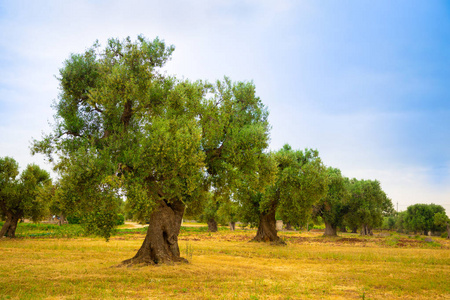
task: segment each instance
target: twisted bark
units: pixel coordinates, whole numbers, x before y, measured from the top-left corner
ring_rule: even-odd
[[[0,231],[0,238],[5,236],[11,238],[15,238],[15,233],[19,219],[20,219],[20,215],[18,214],[7,213],[6,216],[6,220]]]
[[[275,213],[276,209],[275,205],[272,205],[268,212],[261,214],[257,233],[255,237],[251,240],[258,242],[268,242],[280,244],[285,244],[285,242],[280,239],[277,234],[276,225]]]
[[[207,222],[208,226],[208,231],[211,232],[217,232],[218,230],[218,226],[216,220],[213,218],[209,218]]]
[[[337,236],[337,226],[334,226],[330,223],[325,222],[325,229],[324,236]]]
[[[169,203],[163,200],[161,200],[157,207],[150,217],[149,225],[146,237],[141,247],[133,258],[123,261],[122,264],[147,264],[151,265],[158,264],[171,264],[179,262],[188,262],[186,259],[181,257],[178,244],[178,236],[180,231],[183,214],[186,206],[180,201],[175,200]]]

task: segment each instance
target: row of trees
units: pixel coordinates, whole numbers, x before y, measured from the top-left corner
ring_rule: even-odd
[[[240,190],[235,201],[224,202],[209,200],[198,220],[208,221],[210,231],[217,231],[217,220],[222,223],[239,221],[258,227],[258,233],[254,240],[275,242],[279,241],[275,225],[275,219],[281,219],[289,226],[302,227],[311,220],[317,222],[323,221],[325,225],[325,236],[336,236],[339,227],[343,228],[350,227],[354,233],[359,229],[362,235],[372,235],[372,229],[381,227],[384,217],[391,215],[393,211],[392,203],[381,188],[379,181],[350,179],[343,177],[340,170],[332,167],[325,168],[322,164],[317,152],[312,150],[294,151],[286,144],[280,151],[269,154],[276,160],[278,170],[274,184],[267,187],[264,193],[246,193],[246,190]]]
[[[287,145],[277,152],[267,152],[269,134],[268,111],[256,94],[253,82],[233,82],[227,78],[214,84],[202,81],[179,80],[161,73],[160,69],[170,58],[174,48],[157,39],[150,41],[139,35],[137,41],[110,39],[104,50],[96,43],[82,54],[72,54],[60,71],[60,96],[54,107],[56,111],[53,132],[33,142],[32,152],[45,154],[60,176],[58,183],[47,195],[55,195],[57,206],[67,214],[78,214],[89,230],[108,238],[116,222],[117,212],[121,209],[122,199],[126,197],[127,209],[135,218],[147,221],[149,226],[144,242],[135,256],[123,263],[167,263],[184,261],[179,252],[178,237],[183,216],[204,214],[214,227],[214,214],[219,210],[229,212],[231,222],[239,215],[244,221],[259,226],[255,241],[279,241],[275,226],[275,215],[295,226],[312,216],[322,217],[327,225],[327,234],[335,233],[336,227],[345,221],[352,228],[361,227],[364,235],[381,222],[382,214],[388,212],[392,205],[377,182],[343,178],[339,170],[325,167],[315,149],[295,150]]]
[[[383,229],[396,230],[400,232],[408,232],[421,233],[426,235],[430,233],[433,234],[438,234],[441,232],[447,231],[447,238],[450,238],[450,220],[446,214],[445,210],[441,205],[431,204],[415,204],[408,207],[406,211],[393,214],[384,218]]]

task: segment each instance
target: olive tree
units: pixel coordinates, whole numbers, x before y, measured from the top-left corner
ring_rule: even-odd
[[[228,196],[226,195],[219,195],[215,193],[208,193],[208,199],[204,202],[202,211],[198,215],[194,217],[201,222],[205,222],[208,226],[208,231],[213,232],[218,232],[218,224],[229,224],[231,230],[235,230],[235,224],[238,220],[239,204]]]
[[[426,235],[429,231],[433,232],[442,231],[444,224],[440,223],[435,223],[435,215],[440,213],[445,215],[445,209],[441,205],[431,204],[422,204],[421,203],[408,206],[406,211],[405,220],[406,226],[408,230],[416,232],[418,231]],[[442,219],[438,216],[438,220]]]
[[[0,212],[5,219],[5,222],[0,231],[0,237],[6,236],[14,239],[18,221],[22,218],[31,218],[34,222],[39,220],[46,214],[47,203],[38,196],[40,189],[43,189],[45,183],[49,181],[50,177],[48,172],[33,164],[28,165],[24,171],[19,176],[18,165],[16,161],[10,157],[0,158]]]
[[[372,229],[381,226],[383,219],[383,217],[393,212],[393,207],[391,199],[387,197],[386,193],[381,188],[379,181],[375,180],[368,180],[346,179],[346,183],[347,187],[350,192],[349,205],[349,212],[346,214],[345,219],[346,224],[353,228],[361,228],[361,235],[372,235]]]
[[[327,189],[327,181],[326,170],[320,158],[317,150],[305,149],[304,151],[294,150],[288,145],[284,145],[283,148],[276,152],[268,154],[268,165],[273,164],[273,169],[267,168],[276,175],[273,184],[268,185],[263,192],[256,193],[245,191],[241,195],[240,199],[243,203],[244,215],[247,222],[258,224],[258,230],[256,235],[253,240],[266,242],[283,243],[277,235],[275,214],[278,213],[283,220],[295,226],[302,223],[311,215],[312,207],[320,199],[325,196]]]
[[[326,196],[320,199],[318,203],[314,205],[313,212],[313,218],[317,219],[318,217],[322,218],[325,224],[325,229],[324,236],[337,236],[337,230],[338,226],[342,226],[345,214],[347,213],[349,208],[348,203],[349,193],[345,184],[345,180],[339,169],[331,167],[327,168],[328,184],[328,190]]]
[[[39,141],[34,141],[33,151],[47,154],[50,161],[54,160],[61,175],[60,194],[68,211],[77,211],[91,230],[108,238],[115,223],[115,219],[123,197],[127,198],[127,208],[132,215],[139,219],[148,221],[149,227],[145,240],[135,256],[123,263],[144,263],[151,264],[181,262],[186,260],[179,255],[178,239],[182,218],[186,207],[199,207],[198,202],[207,198],[203,195],[213,190],[217,193],[228,193],[242,180],[254,181],[258,176],[259,157],[267,146],[268,132],[267,112],[259,98],[255,96],[255,88],[252,82],[233,82],[227,78],[214,84],[200,81],[192,82],[163,75],[159,70],[170,58],[174,48],[157,39],[150,41],[140,35],[137,41],[110,39],[103,50],[97,42],[84,53],[71,55],[60,71],[60,82],[61,94],[54,106],[56,110],[54,131]]]
[[[445,226],[447,231],[447,239],[450,239],[450,218],[444,213],[446,212],[439,212],[435,214],[433,218],[434,220],[434,224],[438,226]]]
[[[239,203],[236,201],[232,199],[228,199],[228,201],[223,201],[220,206],[217,212],[219,219],[225,223],[229,224],[230,230],[234,231],[236,227],[236,222],[239,221]]]

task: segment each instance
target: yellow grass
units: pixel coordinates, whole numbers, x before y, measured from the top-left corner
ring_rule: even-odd
[[[110,242],[94,238],[58,239],[0,239],[0,299],[192,299],[441,299],[450,299],[450,244],[444,239],[435,238],[441,247],[428,247],[422,243],[411,244],[406,247],[390,246],[379,238],[361,238],[345,235],[348,240],[318,237],[320,233],[287,233],[281,234],[288,242],[288,246],[274,246],[266,244],[247,242],[256,232],[247,230],[235,232],[223,231],[216,233],[183,233],[179,242],[183,256],[192,255],[192,263],[172,266],[152,266],[116,267],[121,261],[133,256],[143,242],[143,235],[114,236]]]

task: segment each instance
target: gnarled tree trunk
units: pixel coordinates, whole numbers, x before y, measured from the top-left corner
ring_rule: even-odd
[[[170,264],[177,262],[187,262],[187,260],[181,257],[178,245],[178,237],[185,208],[185,206],[181,201],[175,200],[171,203],[161,200],[157,207],[150,217],[149,225],[146,237],[141,247],[133,258],[123,261],[123,264],[163,264],[161,263]]]
[[[333,224],[325,222],[325,229],[324,236],[337,236],[337,227],[332,225]]]
[[[0,238],[6,236],[10,238],[15,238],[15,233],[19,219],[20,219],[20,215],[18,214],[7,213],[6,216],[6,220],[0,231]]]
[[[237,223],[233,222],[231,222],[229,223],[230,227],[230,230],[233,231],[235,230],[235,224]]]
[[[351,233],[357,233],[358,227],[353,227]]]
[[[361,229],[361,233],[359,234],[364,235],[373,235],[373,233],[371,229],[368,225],[364,224],[363,224]]]
[[[258,229],[256,236],[251,241],[262,242],[270,242],[274,243],[285,244],[277,235],[275,214],[276,208],[273,204],[268,212],[260,215],[260,219]]]
[[[216,232],[218,231],[218,227],[217,223],[214,218],[209,218],[207,222],[208,226],[208,231],[211,232]]]

